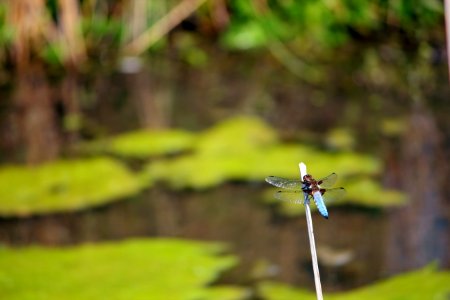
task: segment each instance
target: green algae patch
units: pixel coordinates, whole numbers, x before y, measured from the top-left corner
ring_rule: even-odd
[[[224,121],[202,132],[196,134],[178,130],[153,132],[149,131],[134,132],[118,136],[109,141],[108,152],[124,157],[145,158],[154,156],[145,166],[139,176],[141,182],[145,183],[158,181],[174,189],[187,189],[202,190],[216,187],[229,181],[252,182],[263,182],[264,178],[271,175],[289,178],[299,178],[298,163],[304,161],[312,175],[318,178],[325,176],[332,172],[336,172],[340,178],[337,184],[347,188],[347,196],[342,203],[349,203],[375,207],[400,204],[404,202],[404,196],[400,192],[384,190],[374,178],[382,172],[382,166],[380,160],[372,156],[356,153],[349,150],[331,153],[301,143],[281,144],[274,129],[257,117],[239,116]],[[296,207],[287,208],[282,209],[294,215],[304,209]],[[346,135],[339,131],[335,135]],[[177,154],[168,157],[163,154]],[[351,149],[351,146],[338,148]]]
[[[392,300],[404,299],[413,300],[432,299],[441,300],[448,299],[450,295],[450,272],[446,271],[437,271],[433,266],[431,266],[412,272],[399,275],[371,285],[346,292],[331,294],[325,294],[324,298],[332,300],[358,300],[362,299],[369,300],[379,300],[377,299]],[[259,285],[259,293],[263,299],[271,300],[312,299],[316,299],[316,295],[313,292],[279,283],[271,282],[266,282]]]
[[[278,138],[274,129],[260,119],[255,117],[249,117],[240,116],[228,119],[214,126],[200,134],[196,147],[197,152],[202,155],[229,155],[246,153],[272,145],[277,144]]]
[[[160,181],[174,189],[188,189],[201,190],[215,187],[229,181],[247,181],[262,182],[264,178],[271,175],[288,178],[299,178],[298,162],[304,161],[312,175],[316,178],[324,177],[333,172],[338,173],[339,179],[336,186],[344,186],[347,190],[347,196],[339,202],[329,204],[341,204],[348,203],[365,206],[382,207],[392,205],[399,205],[404,203],[404,195],[396,191],[383,189],[379,183],[374,178],[382,172],[382,166],[380,160],[372,156],[357,153],[350,151],[343,151],[330,153],[304,144],[286,144],[280,143],[275,131],[259,119],[251,117],[239,117],[226,120],[199,134],[195,144],[191,151],[175,157],[165,158],[154,160],[145,166],[142,175],[144,181]],[[287,214],[294,215],[304,212],[303,207],[281,203],[280,208]]]
[[[154,156],[159,156],[178,153],[192,149],[196,139],[196,134],[182,130],[140,130],[122,134],[108,139],[94,142],[84,146],[87,152],[104,153],[110,153],[121,157],[143,159]]]
[[[118,136],[111,140],[110,149],[111,152],[122,156],[129,157],[146,158],[144,157],[178,153],[192,148],[195,140],[194,134],[186,131],[178,130],[152,131],[146,130],[148,131],[139,131],[125,134]]]
[[[299,174],[296,168],[301,157],[307,157],[315,169],[323,174],[330,171],[330,166],[334,166],[333,172],[339,172],[340,176],[349,176],[360,174],[376,174],[380,169],[380,163],[370,156],[346,153],[340,154],[330,154],[316,151],[311,147],[299,144],[281,144],[243,151],[212,153],[192,153],[174,158],[158,160],[147,165],[144,172],[150,181],[157,180],[164,181],[174,188],[179,189],[183,188],[204,189],[214,187],[227,181],[263,181],[266,176],[273,175],[289,178],[298,178]]]
[[[42,247],[20,248],[0,248],[0,291],[2,298],[11,300],[92,299],[109,299],[114,300],[127,299],[170,299],[174,300],[213,299],[242,299],[245,293],[243,289],[229,285],[209,287],[221,273],[236,265],[237,257],[223,254],[224,245],[220,244],[174,239],[141,239],[115,243],[90,244],[65,248],[46,248]]]
[[[57,161],[36,167],[26,166],[7,166],[0,168],[0,216],[25,216],[58,212],[78,210],[111,202],[126,197],[137,194],[143,186],[138,177],[131,172],[122,164],[112,159],[101,157],[86,159]]]
[[[150,163],[145,168],[143,177],[151,181],[157,180],[165,182],[171,187],[177,189],[188,188],[200,190],[214,187],[228,181],[237,180],[244,181],[261,180],[274,167],[267,163],[267,155],[274,158],[273,146],[277,145],[278,141],[275,131],[259,119],[252,117],[236,117],[225,121],[199,134],[192,152],[172,158],[158,160]],[[301,147],[285,147],[284,158],[280,155],[277,159],[277,165],[284,166],[286,161],[295,161],[291,158],[305,153]]]
[[[228,119],[200,133],[195,133],[179,129],[167,130],[140,130],[122,134],[117,136],[87,144],[82,147],[86,152],[103,153],[110,153],[122,157],[143,159],[156,156],[162,156],[170,154],[176,154],[192,150],[201,155],[215,155],[247,152],[277,143],[278,139],[275,130],[258,118],[254,117],[249,117],[240,116]]]
[[[264,147],[238,153],[218,154],[208,154],[193,153],[169,159],[158,160],[147,165],[143,173],[144,180],[165,182],[169,187],[176,189],[190,189],[201,190],[214,187],[229,181],[263,181],[266,176],[273,175],[288,178],[299,178],[298,163],[300,157],[307,157],[310,162],[308,166],[319,177],[328,175],[332,171],[338,173],[341,178],[335,186],[344,186],[347,191],[346,197],[335,202],[327,203],[327,205],[335,205],[347,203],[371,207],[380,207],[403,204],[405,200],[404,195],[397,191],[383,189],[375,180],[368,177],[380,172],[381,168],[379,161],[370,156],[346,152],[332,154],[315,150],[311,147],[299,144],[285,144]],[[263,199],[268,202],[279,202],[280,208],[283,213],[290,215],[295,215],[303,213],[305,209],[301,205],[282,202],[273,198],[274,192],[266,192]]]
[[[154,181],[159,180],[167,183],[171,188],[180,189],[186,188],[200,190],[214,187],[228,181],[262,181],[266,176],[272,172],[277,172],[285,174],[290,174],[289,166],[293,163],[298,160],[299,155],[305,154],[309,151],[306,147],[290,146],[280,146],[263,149],[255,149],[251,151],[231,154],[209,155],[195,153],[181,156],[176,158],[160,160],[149,164],[144,171],[144,177],[147,177],[149,181]]]
[[[359,178],[361,179],[348,181],[344,183],[346,188],[347,193],[346,197],[346,201],[341,201],[341,203],[345,203],[345,202],[369,207],[374,206],[384,207],[389,206],[396,206],[401,205],[406,203],[406,195],[396,190],[382,188],[380,185],[373,180],[368,178]],[[340,204],[337,200],[335,204]]]
[[[188,298],[194,300],[199,299],[209,300],[207,299],[214,300],[239,300],[250,299],[251,291],[243,288],[239,288],[235,286],[229,285],[223,285],[219,286],[212,286],[202,290],[202,291],[193,297]],[[161,298],[164,299],[166,298]]]

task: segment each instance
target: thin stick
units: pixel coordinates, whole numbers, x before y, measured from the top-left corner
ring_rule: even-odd
[[[449,83],[450,81],[450,0],[445,0],[444,4],[445,14],[446,33],[447,51],[447,61],[449,76]]]
[[[143,33],[129,44],[125,46],[124,51],[127,55],[137,56],[146,50],[160,39],[165,35],[172,29],[181,22],[185,19],[203,4],[207,0],[183,0],[168,13],[155,24]]]
[[[304,203],[305,207],[306,215],[308,230],[310,245],[312,260],[314,276],[316,290],[317,300],[323,300],[322,290],[321,286],[320,275],[318,265],[318,261],[316,251],[314,236],[312,219],[308,196],[309,195],[305,194],[305,199]],[[302,161],[299,165],[301,178],[303,181],[303,177],[307,174],[307,169],[305,164]]]

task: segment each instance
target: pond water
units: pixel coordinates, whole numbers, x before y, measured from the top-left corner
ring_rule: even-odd
[[[161,62],[150,64],[150,71],[130,75],[116,74],[107,79],[103,74],[78,91],[87,103],[83,113],[86,123],[80,130],[78,139],[143,127],[179,127],[191,129],[203,128],[227,116],[244,113],[262,116],[276,127],[284,140],[301,140],[324,147],[325,134],[330,129],[341,127],[351,128],[356,145],[353,150],[364,151],[381,158],[384,165],[381,181],[385,187],[396,188],[406,192],[410,201],[406,207],[381,210],[347,206],[329,208],[330,220],[325,220],[315,213],[313,218],[323,286],[328,292],[358,287],[389,275],[420,267],[434,260],[444,267],[450,267],[448,197],[450,190],[442,184],[448,176],[448,169],[442,163],[448,161],[449,135],[444,129],[449,123],[442,101],[449,90],[441,85],[422,97],[431,96],[430,104],[415,105],[399,90],[385,91],[392,86],[366,86],[363,75],[349,78],[336,66],[329,82],[321,88],[302,83],[272,67],[272,62],[229,56],[219,53],[214,56],[222,64],[214,64],[214,68],[196,69],[158,57]],[[108,240],[119,240],[137,236],[167,236],[227,242],[231,251],[241,258],[239,266],[220,280],[250,285],[260,278],[274,278],[289,283],[314,288],[305,216],[288,217],[279,213],[275,204],[269,205],[261,201],[264,183],[244,183],[232,182],[202,192],[186,191],[177,192],[162,188],[152,188],[135,197],[105,206],[82,211],[24,218],[0,218],[0,243],[23,246],[32,244],[67,245]],[[391,135],[382,133],[381,127],[385,116],[403,120],[403,129]],[[15,147],[3,151],[19,161]],[[160,63],[166,72],[157,69]]]
[[[230,246],[230,251],[237,254],[241,260],[239,266],[224,277],[223,281],[248,285],[257,280],[265,278],[273,278],[290,283],[313,288],[310,253],[305,216],[291,217],[282,216],[275,207],[262,203],[262,188],[260,183],[253,186],[231,183],[221,187],[202,192],[172,192],[162,189],[147,190],[136,198],[117,202],[108,206],[75,213],[40,216],[24,219],[0,219],[0,242],[8,244],[19,245],[40,244],[56,246],[108,240],[119,240],[137,236],[142,237],[165,236],[214,241],[226,241]],[[393,269],[402,269],[403,266],[395,265],[396,259],[387,251],[392,245],[390,219],[395,218],[396,209],[389,212],[376,209],[368,209],[346,206],[329,208],[330,220],[325,220],[316,212],[313,216],[315,233],[319,256],[323,286],[328,291],[348,289],[370,283],[387,275]]]

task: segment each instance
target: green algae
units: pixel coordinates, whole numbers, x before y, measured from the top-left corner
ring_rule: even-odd
[[[318,178],[327,175],[332,172],[339,174],[340,180],[337,184],[347,187],[347,197],[341,201],[333,204],[341,204],[348,203],[366,206],[379,206],[398,205],[404,203],[404,195],[396,191],[383,189],[372,177],[380,174],[382,169],[380,161],[372,156],[346,151],[332,153],[319,150],[303,144],[281,144],[269,126],[252,118],[248,120],[241,118],[228,120],[212,128],[200,135],[198,142],[192,152],[172,158],[153,161],[146,166],[143,173],[143,177],[150,181],[162,181],[171,188],[178,189],[190,189],[199,190],[212,188],[229,181],[252,181],[259,182],[269,175],[291,178],[299,178],[299,172],[297,166],[300,160],[304,161],[314,176]],[[296,207],[281,203],[281,209],[289,214],[296,214],[303,211],[303,207]]]
[[[234,286],[208,286],[216,280],[220,274],[234,266],[238,262],[235,256],[223,254],[224,248],[223,244],[174,239],[141,239],[112,243],[90,244],[65,248],[47,248],[41,247],[19,248],[0,248],[0,293],[4,299],[14,300],[88,299],[156,299],[190,300],[197,299],[221,299],[225,300],[242,299],[246,293],[244,289]]]
[[[327,152],[301,143],[281,144],[276,133],[271,127],[258,118],[241,116],[226,120],[202,132],[196,134],[180,130],[156,131],[146,130],[124,134],[96,144],[106,147],[102,151],[121,157],[129,157],[143,159],[152,158],[150,162],[144,163],[141,171],[135,175],[115,160],[104,158],[57,162],[39,167],[3,167],[0,171],[0,216],[19,215],[23,216],[74,210],[102,204],[135,194],[142,188],[150,186],[156,181],[175,189],[187,189],[202,190],[216,187],[221,184],[231,181],[263,183],[264,178],[271,175],[289,178],[299,178],[298,163],[304,161],[312,175],[319,178],[335,171],[340,179],[336,186],[345,186],[348,196],[336,205],[348,203],[359,205],[381,207],[391,205],[398,205],[404,202],[404,195],[396,191],[383,189],[375,178],[381,174],[382,168],[380,160],[372,156],[349,151]],[[295,215],[304,209],[281,203],[280,210]]]
[[[196,138],[194,133],[182,130],[140,130],[122,134],[108,139],[95,142],[85,146],[85,148],[90,149],[91,152],[100,153],[110,153],[119,156],[119,157],[143,159],[150,157],[177,153],[189,150],[193,148]]]
[[[340,179],[337,184],[343,186],[347,189],[347,197],[333,204],[343,204],[347,203],[359,205],[380,207],[403,204],[405,200],[404,195],[397,191],[383,189],[374,178],[382,172],[382,168],[380,160],[372,156],[348,151],[335,152],[331,153],[302,144],[290,144],[280,143],[275,131],[260,120],[252,117],[238,117],[226,120],[200,134],[191,152],[175,157],[155,160],[145,166],[142,176],[143,180],[163,182],[173,189],[188,189],[201,190],[215,187],[228,181],[247,181],[262,182],[266,176],[272,175],[289,178],[299,178],[298,163],[303,160],[307,165],[310,172],[317,178],[325,176],[332,172],[338,173]],[[290,214],[296,214],[304,209],[289,205],[281,204],[283,210]]]
[[[277,136],[274,130],[260,119],[255,117],[247,117],[240,116],[226,120],[200,133],[195,133],[179,129],[175,130],[142,130],[126,133],[104,140],[95,142],[89,146],[94,152],[105,152],[128,158],[138,158],[142,159],[157,156],[162,156],[192,150],[199,154],[225,154],[246,152],[266,146],[275,144],[277,141]]]
[[[260,149],[244,152],[238,154],[208,155],[195,153],[171,159],[160,160],[149,164],[144,171],[149,180],[158,180],[166,182],[171,187],[177,189],[189,188],[199,190],[211,188],[228,181],[236,180],[241,181],[261,181],[269,174],[275,171],[279,171],[283,173],[290,173],[286,167],[295,161],[297,157],[303,153],[305,149],[300,147],[281,146],[264,150]]]
[[[330,166],[334,166],[333,171],[339,172],[340,176],[350,176],[356,174],[373,174],[379,171],[379,163],[374,159],[368,156],[345,153],[341,154],[325,154],[315,151],[310,147],[302,145],[278,145],[234,154],[230,153],[218,155],[211,154],[207,155],[195,153],[174,158],[157,161],[148,165],[146,171],[149,177],[155,180],[165,180],[171,187],[201,189],[210,188],[229,180],[250,181],[261,181],[269,175],[294,178],[299,176],[297,165],[300,157],[307,157],[314,169],[324,174],[330,170]]]
[[[220,156],[225,155],[238,155],[277,144],[278,138],[274,129],[260,119],[255,117],[249,117],[239,116],[233,118],[227,119],[221,122],[200,134],[196,147],[197,152],[202,155],[215,155]]]
[[[442,300],[447,299],[450,295],[450,272],[446,271],[437,271],[433,266],[429,266],[422,269],[412,272],[401,274],[368,286],[345,292],[333,294],[325,294],[324,298],[332,300],[358,300],[362,299],[369,300],[373,299],[396,300],[403,299],[414,300],[431,299]],[[259,294],[265,299],[269,300],[312,299],[316,299],[316,295],[312,292],[302,289],[275,282],[267,282],[259,284]]]
[[[113,153],[126,157],[135,157],[142,158],[159,155],[176,153],[187,150],[193,147],[195,139],[193,134],[189,132],[180,130],[152,131],[147,130],[145,131],[138,131],[118,136],[111,141],[110,150]]]
[[[401,205],[406,203],[406,198],[405,194],[400,192],[396,190],[382,188],[379,184],[372,179],[368,178],[360,178],[356,180],[350,180],[344,183],[346,188],[347,193],[346,200],[347,203],[370,207],[373,206],[380,206],[380,207]],[[337,201],[336,204],[340,204]],[[345,201],[340,201],[343,203]]]
[[[83,209],[88,207],[102,205],[110,202],[137,194],[143,186],[138,177],[132,173],[122,164],[109,158],[99,157],[90,159],[68,160],[61,160],[35,167],[29,166],[5,166],[0,169],[0,216],[25,216]]]

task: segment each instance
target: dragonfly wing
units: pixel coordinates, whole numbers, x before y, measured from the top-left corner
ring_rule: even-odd
[[[328,214],[327,209],[323,200],[322,195],[320,191],[318,191],[313,193],[313,197],[316,205],[320,213],[324,218],[328,219]]]
[[[301,204],[303,204],[305,200],[305,196],[303,192],[301,191],[277,191],[275,194],[275,198],[279,199],[280,200],[292,203]]]
[[[318,181],[319,186],[322,188],[330,188],[336,183],[337,179],[337,174],[335,173],[333,173],[319,180]]]
[[[345,189],[341,187],[337,188],[329,189],[321,189],[321,193],[323,197],[327,203],[332,203],[337,201],[344,197],[346,193]]]
[[[272,185],[277,186],[275,187],[283,188],[291,190],[301,190],[302,186],[302,181],[300,180],[292,180],[274,176],[270,176],[265,179],[265,180]]]

